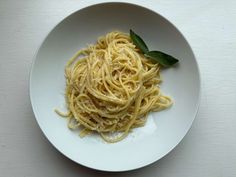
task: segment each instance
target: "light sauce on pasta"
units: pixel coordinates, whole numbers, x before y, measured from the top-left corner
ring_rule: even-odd
[[[93,45],[89,45],[86,49],[79,50],[68,62],[65,68],[66,86],[66,90],[65,97],[68,109],[68,113],[65,114],[57,110],[55,111],[60,115],[68,118],[68,127],[74,129],[79,127],[83,129],[79,133],[82,137],[93,132],[99,133],[105,141],[112,143],[117,142],[125,138],[133,128],[144,126],[149,112],[162,110],[170,106],[172,102],[171,98],[162,94],[159,85],[161,81],[160,74],[160,65],[152,63],[152,61],[146,58],[135,46],[132,42],[128,34],[117,31],[113,31],[103,36],[98,38],[97,43]]]

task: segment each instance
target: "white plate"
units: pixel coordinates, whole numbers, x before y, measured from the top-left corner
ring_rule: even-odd
[[[51,31],[42,44],[37,54],[31,71],[30,86],[30,94],[33,110],[38,123],[47,138],[59,151],[72,160],[85,166],[95,169],[107,171],[123,171],[140,168],[156,161],[164,156],[172,150],[181,140],[190,128],[198,110],[200,91],[200,81],[199,72],[196,60],[192,51],[188,43],[181,33],[166,19],[154,12],[145,8],[135,5],[124,3],[106,3],[87,7],[78,11],[67,17],[61,22]],[[65,108],[64,93],[65,85],[64,72],[64,68],[67,61],[77,50],[82,48],[91,43],[94,43],[98,36],[102,35],[112,30],[120,30],[128,33],[131,28],[143,37],[151,49],[158,49],[174,56],[180,59],[180,63],[176,67],[165,70],[161,73],[163,77],[164,81],[161,88],[164,93],[172,96],[175,101],[174,105],[169,109],[159,112],[150,114],[146,126],[134,130],[127,138],[120,142],[113,144],[105,143],[99,136],[89,136],[82,139],[78,136],[78,132],[73,132],[67,128],[67,121],[55,114],[54,108]]]

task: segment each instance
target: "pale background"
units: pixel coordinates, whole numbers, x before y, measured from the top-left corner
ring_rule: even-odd
[[[200,67],[202,83],[202,97],[199,112],[190,131],[181,143],[169,154],[159,161],[147,167],[138,170],[122,173],[108,173],[92,170],[81,166],[73,162],[62,155],[48,142],[37,125],[30,105],[28,85],[30,67],[36,51],[47,33],[62,19],[73,12],[89,3],[97,2],[93,0],[89,1],[69,0],[0,0],[0,177],[73,177],[77,176],[90,177],[94,176],[103,177],[113,176],[126,177],[140,176],[153,177],[185,177],[236,177],[236,171],[236,0],[201,0],[197,1],[185,0],[155,0],[142,1],[129,0],[129,2],[137,2],[147,7],[152,8],[175,24],[185,36],[190,43],[196,55]]]

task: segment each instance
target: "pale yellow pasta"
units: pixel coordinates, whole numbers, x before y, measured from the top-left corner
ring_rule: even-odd
[[[80,134],[82,137],[93,132],[100,134],[103,139],[108,142],[113,143],[124,139],[133,128],[140,127],[144,125],[146,121],[148,113],[152,111],[159,111],[168,107],[172,104],[171,98],[162,94],[159,85],[161,81],[160,74],[160,65],[153,63],[142,54],[135,46],[132,42],[128,34],[117,31],[113,31],[99,38],[96,44],[88,46],[88,48],[78,51],[68,62],[65,69],[66,85],[66,91],[65,96],[68,109],[68,113],[64,114],[58,111],[55,111],[60,115],[68,118],[68,127],[73,129],[78,127],[82,128]]]

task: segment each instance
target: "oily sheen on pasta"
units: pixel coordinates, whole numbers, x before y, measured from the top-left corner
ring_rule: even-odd
[[[142,54],[135,46],[132,42],[128,34],[117,31],[113,31],[103,36],[98,38],[97,43],[93,45],[89,45],[86,49],[79,50],[68,62],[65,69],[66,85],[66,91],[65,96],[69,113],[66,114],[56,111],[60,115],[68,118],[68,126],[73,129],[78,128],[82,137],[90,133],[95,132],[101,135],[104,140],[111,143],[117,142],[125,138],[133,128],[144,126],[150,111],[159,111],[168,107],[172,104],[171,98],[162,94],[159,85],[161,81],[160,74],[160,65],[153,63]]]

